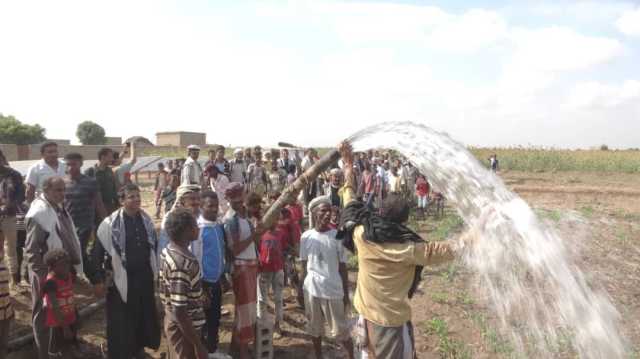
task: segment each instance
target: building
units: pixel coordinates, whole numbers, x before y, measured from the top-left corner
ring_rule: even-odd
[[[105,145],[113,146],[122,144],[122,137],[108,137],[107,135]]]
[[[160,132],[156,134],[156,146],[168,146],[185,147],[192,144],[202,146],[206,146],[206,133],[190,132],[179,131],[177,132]]]

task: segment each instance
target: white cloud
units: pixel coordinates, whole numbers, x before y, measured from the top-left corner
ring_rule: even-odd
[[[620,17],[616,22],[616,26],[618,30],[627,35],[632,36],[640,36],[640,7],[628,11],[621,15]]]
[[[578,83],[572,89],[566,102],[569,108],[576,109],[586,109],[613,108],[636,102],[640,102],[640,81],[634,80],[628,80],[619,85],[611,85],[593,81]]]
[[[344,3],[315,1],[286,3],[260,2],[255,6],[219,7],[202,2],[207,8],[176,11],[173,3],[115,1],[97,4],[78,0],[60,0],[54,4],[43,0],[36,10],[30,2],[0,2],[0,41],[4,55],[0,57],[0,110],[32,123],[41,122],[53,137],[71,138],[79,121],[90,120],[103,124],[109,134],[127,136],[139,134],[151,137],[160,130],[188,130],[207,131],[211,142],[230,144],[268,144],[279,140],[316,145],[330,144],[367,124],[391,120],[425,121],[467,142],[493,144],[534,143],[547,138],[530,139],[535,130],[512,133],[514,120],[533,124],[546,114],[539,109],[559,106],[560,100],[548,100],[549,94],[559,91],[559,79],[565,74],[587,73],[621,54],[624,46],[614,38],[585,35],[572,28],[559,26],[522,27],[492,9],[467,9],[454,14],[437,7],[369,2]],[[574,103],[587,103],[602,90],[586,90]],[[471,81],[460,75],[484,70],[487,62],[495,67]]]

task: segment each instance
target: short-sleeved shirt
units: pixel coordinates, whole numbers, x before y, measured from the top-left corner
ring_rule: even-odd
[[[289,234],[279,229],[278,229],[265,232],[261,238],[259,251],[260,269],[261,272],[275,272],[282,271],[284,267],[284,252],[288,242],[288,235]]]
[[[9,274],[3,260],[4,259],[0,259],[0,321],[3,320],[13,318],[14,314],[13,307],[11,302],[9,286]]]
[[[63,177],[65,174],[66,166],[64,162],[58,160],[58,164],[57,169],[51,167],[42,159],[41,159],[29,168],[26,178],[26,183],[33,185],[36,189],[36,193],[41,193],[43,184],[45,180],[54,176]]]
[[[180,308],[186,308],[187,313],[191,320],[196,331],[200,330],[205,324],[205,317],[203,307],[203,294],[201,280],[201,270],[197,260],[190,252],[177,250],[172,243],[170,244],[161,252],[159,277],[160,289],[160,293],[163,304],[168,313],[174,313],[175,309]]]
[[[111,212],[119,207],[119,203],[117,195],[116,182],[115,176],[111,168],[107,166],[103,169],[96,166],[88,169],[84,174],[96,179],[97,185],[107,212]]]
[[[339,264],[347,262],[347,253],[340,241],[336,240],[337,231],[333,229],[323,232],[318,232],[314,228],[303,233],[300,246],[300,259],[307,262],[307,275],[304,282],[304,289],[311,295],[318,298],[329,299],[342,299],[344,295],[341,277],[339,271]]]
[[[65,198],[64,205],[71,216],[75,226],[79,230],[89,230],[94,227],[95,219],[95,200],[98,189],[96,180],[85,175],[81,175],[76,179],[66,179]]]

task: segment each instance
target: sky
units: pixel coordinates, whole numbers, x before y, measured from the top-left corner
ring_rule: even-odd
[[[441,1],[314,1],[93,0],[0,0],[0,113],[13,116],[26,123],[45,126],[48,138],[73,139],[78,122],[92,121],[104,126],[108,136],[142,135],[155,141],[155,132],[180,130],[206,132],[208,142],[229,145],[274,145],[279,141],[308,146],[330,146],[365,126],[387,121],[415,121],[444,132],[470,146],[539,146],[565,148],[589,148],[606,144],[611,148],[640,147],[640,1]]]

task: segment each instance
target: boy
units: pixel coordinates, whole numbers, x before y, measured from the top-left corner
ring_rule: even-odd
[[[205,299],[209,306],[205,311],[205,324],[203,332],[209,354],[215,354],[218,348],[219,338],[218,334],[221,314],[222,294],[230,287],[224,275],[225,267],[225,242],[223,225],[218,222],[218,213],[219,199],[216,193],[207,190],[201,193],[201,210],[197,220],[199,231],[199,236],[197,240],[191,243],[190,248],[202,268],[202,283]],[[217,355],[221,357],[219,352]]]
[[[419,174],[415,184],[416,190],[416,195],[418,199],[418,216],[423,219],[424,219],[426,213],[428,208],[429,202],[429,197],[430,187],[424,175]]]
[[[50,330],[48,349],[49,356],[53,358],[58,357],[71,357],[71,346],[77,345],[76,335],[77,333],[76,323],[77,319],[74,298],[73,285],[74,281],[70,271],[70,258],[66,251],[62,249],[53,249],[46,253],[43,259],[48,269],[48,273],[45,279],[43,286],[44,307],[46,314],[45,325]]]
[[[201,339],[201,330],[205,323],[205,317],[203,309],[203,296],[201,280],[202,276],[201,269],[195,256],[189,251],[188,247],[192,241],[197,240],[199,231],[196,220],[188,209],[179,208],[170,212],[167,216],[165,227],[170,239],[169,245],[162,250],[159,277],[160,292],[165,311],[165,334],[169,345],[169,357],[183,359],[207,359],[208,351]]]
[[[278,230],[278,223],[274,223],[272,227],[267,232],[263,234],[260,241],[259,252],[260,269],[258,275],[258,307],[257,314],[259,318],[262,318],[267,309],[269,287],[273,292],[275,315],[274,332],[281,337],[282,334],[280,324],[283,319],[283,312],[282,314],[283,302],[284,272],[284,253],[288,246],[288,233]],[[283,216],[281,211],[279,220],[282,220]]]

